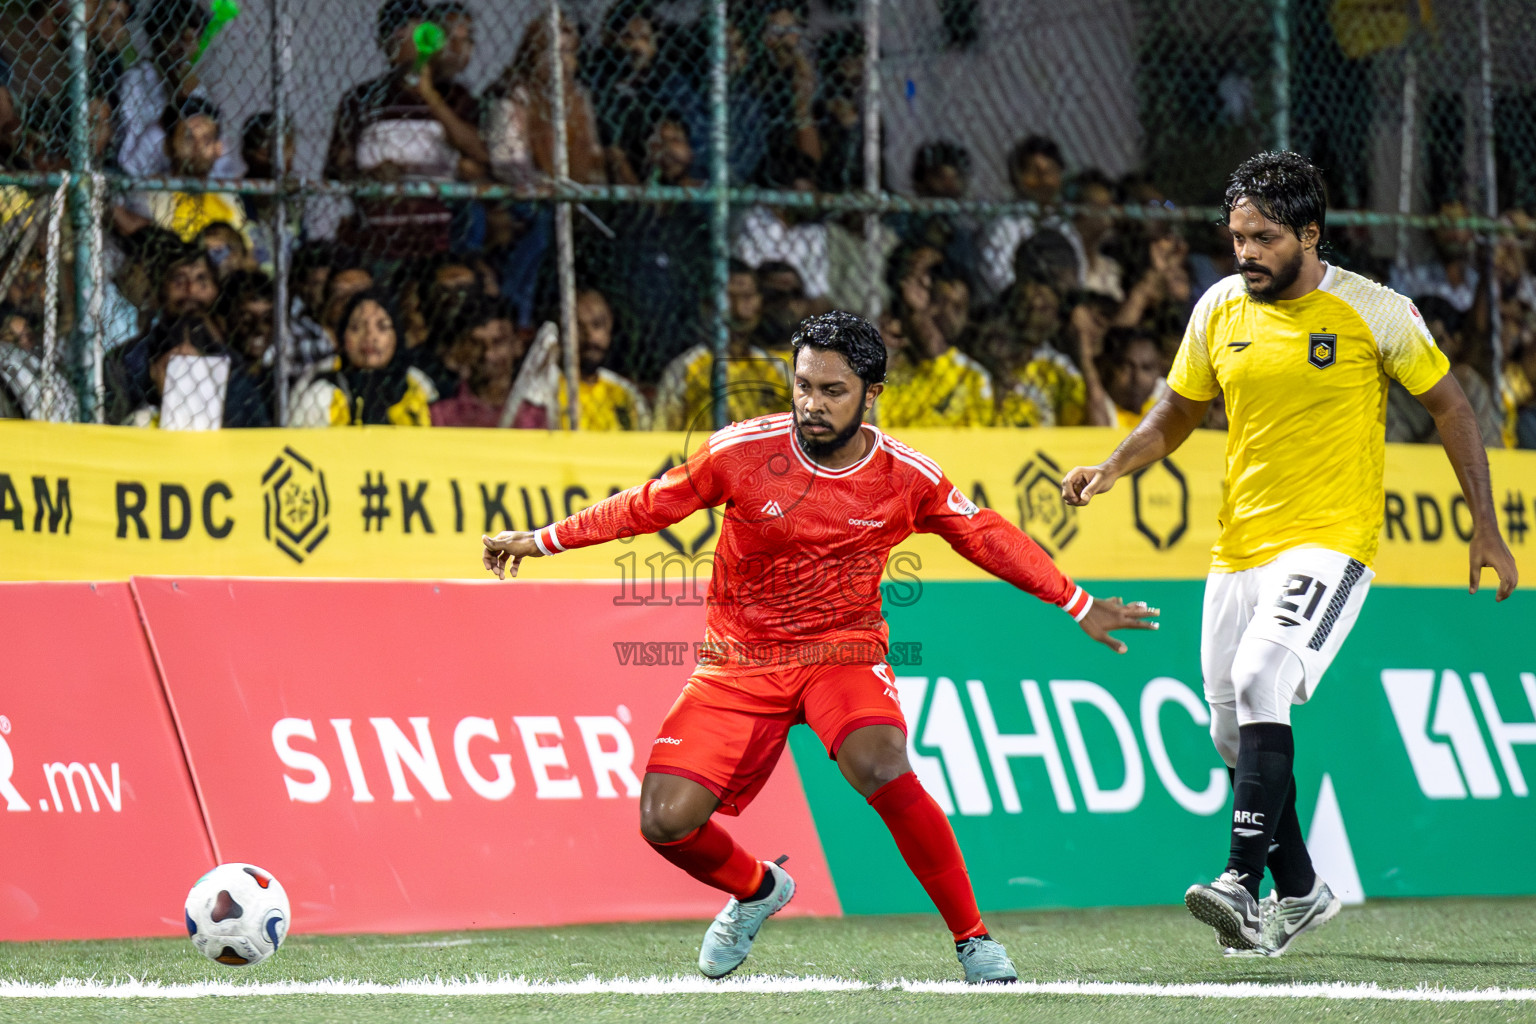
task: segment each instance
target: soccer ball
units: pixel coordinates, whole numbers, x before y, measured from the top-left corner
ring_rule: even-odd
[[[194,946],[206,957],[222,964],[240,966],[259,963],[276,951],[287,934],[290,917],[289,901],[283,887],[269,872],[250,864],[226,862],[199,878],[189,893],[185,905],[186,926]]]

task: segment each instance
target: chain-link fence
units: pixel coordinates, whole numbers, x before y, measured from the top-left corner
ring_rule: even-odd
[[[1536,0],[754,0],[606,0],[504,4],[475,0],[11,0],[0,13],[0,250],[0,414],[173,427],[374,423],[631,429],[699,426],[787,407],[787,338],[806,314],[841,307],[876,320],[892,353],[891,385],[875,410],[883,426],[1130,424],[1155,397],[1195,297],[1232,268],[1215,207],[1231,167],[1262,148],[1296,148],[1323,169],[1331,194],[1329,258],[1423,300],[1493,434],[1514,442],[1536,378],[1536,286],[1527,268],[1536,177]]]

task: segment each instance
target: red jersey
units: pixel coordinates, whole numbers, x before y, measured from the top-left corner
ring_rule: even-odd
[[[936,533],[976,565],[1081,619],[1092,602],[1027,535],[991,509],[980,509],[952,484],[935,462],[869,424],[862,425],[870,448],[858,463],[833,471],[809,459],[798,445],[791,412],[742,421],[717,431],[686,463],[536,532],[537,547],[547,554],[661,530],[700,510],[724,505],[723,524],[715,550],[706,614],[706,645],[737,667],[756,664],[767,668],[826,660],[880,662],[888,651],[888,627],[881,613],[881,581],[890,551],[915,532]]]

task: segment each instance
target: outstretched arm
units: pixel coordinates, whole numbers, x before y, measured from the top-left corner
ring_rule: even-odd
[[[1211,401],[1186,398],[1170,388],[1143,420],[1104,462],[1096,466],[1075,467],[1063,477],[1062,496],[1069,505],[1084,506],[1096,494],[1108,491],[1119,478],[1165,457],[1179,447],[1202,420]]]
[[[673,467],[660,477],[618,493],[571,516],[535,531],[505,531],[493,537],[482,537],[484,567],[503,579],[508,569],[515,578],[521,558],[551,555],[571,549],[595,545],[619,538],[656,532],[683,520],[695,512],[722,503],[724,495],[707,444],[683,465]]]
[[[1158,610],[1148,608],[1145,603],[1126,605],[1118,598],[1097,600],[1066,576],[1030,537],[992,509],[979,509],[945,478],[939,484],[935,506],[917,520],[917,530],[942,535],[958,553],[985,570],[1046,602],[1064,608],[1088,635],[1119,653],[1125,653],[1125,644],[1109,635],[1111,631],[1128,628],[1156,629]]]
[[[1516,588],[1519,569],[1500,532],[1492,499],[1488,462],[1475,416],[1454,374],[1446,373],[1437,383],[1417,397],[1434,419],[1442,441],[1474,519],[1473,535],[1469,547],[1470,572],[1469,591],[1474,594],[1479,586],[1482,567],[1493,567],[1499,578],[1497,600],[1502,601]]]

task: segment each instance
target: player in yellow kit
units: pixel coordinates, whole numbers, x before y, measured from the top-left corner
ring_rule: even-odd
[[[1228,951],[1282,954],[1292,940],[1335,915],[1340,903],[1312,867],[1296,813],[1290,706],[1307,702],[1350,630],[1367,593],[1383,519],[1384,422],[1388,378],[1398,380],[1433,416],[1475,522],[1470,548],[1470,590],[1475,593],[1483,566],[1497,571],[1500,601],[1517,585],[1517,567],[1497,528],[1484,449],[1472,410],[1418,312],[1406,297],[1321,260],[1318,252],[1327,210],[1319,172],[1294,152],[1256,155],[1234,171],[1224,199],[1239,273],[1212,286],[1195,308],[1168,380],[1169,392],[1103,464],[1071,469],[1062,482],[1065,501],[1082,506],[1117,480],[1172,453],[1201,421],[1211,400],[1223,393],[1230,422],[1225,500],[1204,599],[1201,656],[1213,740],[1233,774],[1234,810],[1228,867],[1212,884],[1191,886],[1184,900],[1194,916],[1213,926]],[[1267,865],[1275,887],[1261,906],[1256,895]]]

